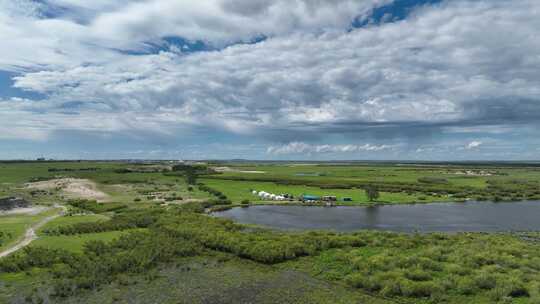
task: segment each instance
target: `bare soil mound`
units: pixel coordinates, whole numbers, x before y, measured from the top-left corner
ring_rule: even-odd
[[[55,179],[51,180],[32,183],[28,183],[26,186],[29,188],[41,190],[51,189],[55,189],[63,191],[67,196],[74,198],[79,198],[95,200],[99,202],[103,202],[109,200],[109,195],[99,190],[94,182],[86,179],[64,178],[59,179]]]

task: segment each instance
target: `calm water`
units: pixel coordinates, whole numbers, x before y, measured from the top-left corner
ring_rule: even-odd
[[[214,214],[214,216],[229,218],[241,223],[250,224],[256,224],[273,228],[296,230],[325,229],[340,231],[352,231],[364,229],[371,229],[408,232],[418,231],[423,232],[464,232],[527,231],[531,230],[540,231],[540,201],[502,203],[484,202],[448,203],[405,205],[389,205],[374,207],[318,207],[296,206],[254,206],[247,208],[235,208]]]

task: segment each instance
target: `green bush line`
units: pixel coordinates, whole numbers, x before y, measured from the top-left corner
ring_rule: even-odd
[[[173,217],[161,220],[157,223],[160,228],[166,230],[170,233],[188,239],[195,240],[206,248],[232,253],[240,257],[268,264],[272,264],[294,259],[298,257],[312,255],[329,248],[341,248],[347,246],[360,246],[364,245],[362,240],[354,235],[345,235],[328,232],[290,233],[281,233],[264,230],[259,230],[248,233],[244,230],[245,226],[236,224],[229,220],[209,217],[204,215],[188,213],[181,213]]]
[[[155,211],[132,211],[116,215],[112,219],[104,221],[75,223],[77,224],[61,226],[49,229],[44,229],[44,233],[48,235],[69,235],[84,234],[105,232],[112,231],[118,231],[139,228],[147,228],[156,222],[158,215],[162,212],[157,210]]]
[[[117,212],[128,208],[127,204],[117,203],[99,203],[93,200],[78,199],[76,200],[69,200],[67,203],[73,207],[86,211],[89,211],[94,213]]]
[[[198,187],[200,191],[206,192],[216,197],[217,199],[218,200],[213,202],[214,205],[229,205],[233,203],[227,198],[227,196],[218,190],[212,188],[203,184],[204,183],[200,183],[199,182]]]

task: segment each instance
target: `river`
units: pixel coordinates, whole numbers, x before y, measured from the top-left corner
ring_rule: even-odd
[[[492,232],[515,231],[540,231],[540,201],[501,203],[489,202],[440,203],[405,205],[384,205],[373,207],[344,207],[282,206],[252,206],[248,208],[235,208],[213,214],[214,216],[228,218],[243,224],[255,224],[272,228],[291,230],[331,230],[345,232],[366,229],[382,230],[402,232]]]

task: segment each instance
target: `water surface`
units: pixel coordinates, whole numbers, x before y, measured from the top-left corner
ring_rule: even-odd
[[[325,229],[339,231],[352,231],[364,229],[369,229],[408,232],[489,232],[512,231],[540,231],[540,201],[502,203],[486,202],[444,203],[406,205],[388,205],[373,207],[319,207],[297,206],[252,206],[248,208],[234,208],[226,211],[215,213],[214,216],[228,218],[244,224],[256,224],[273,228],[292,230],[316,230]]]

